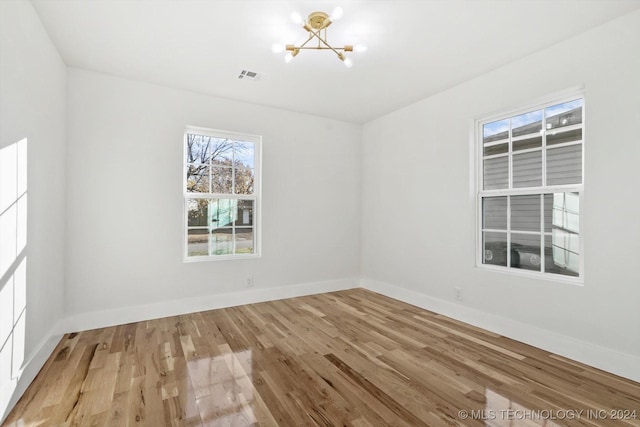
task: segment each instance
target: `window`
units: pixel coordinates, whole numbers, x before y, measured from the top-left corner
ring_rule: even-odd
[[[185,171],[184,189],[185,209],[185,261],[255,257],[259,255],[260,239],[260,155],[261,141],[260,137],[199,128],[187,128],[184,139]]]
[[[513,114],[478,122],[477,130],[479,149],[479,229],[478,266],[562,277],[572,281],[579,280],[582,274],[581,243],[579,226],[581,197],[583,190],[584,100],[580,95],[571,98],[545,104]]]

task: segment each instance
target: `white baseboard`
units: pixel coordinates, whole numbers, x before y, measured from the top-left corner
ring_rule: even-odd
[[[53,352],[63,335],[60,331],[61,325],[58,323],[51,328],[49,332],[42,341],[38,344],[33,352],[27,356],[26,360],[21,369],[16,380],[7,385],[7,390],[3,389],[3,394],[6,390],[11,396],[2,396],[0,411],[0,424],[6,418],[11,410],[22,396],[28,387],[33,381],[47,360]]]
[[[635,381],[640,383],[640,357],[610,349],[547,330],[448,301],[436,298],[404,288],[386,283],[363,278],[361,282],[362,287],[381,294],[455,319],[562,356]]]
[[[119,308],[108,310],[75,314],[67,317],[63,323],[63,331],[68,332],[81,331],[146,320],[235,306],[295,297],[349,289],[359,287],[358,278],[352,278],[278,287],[274,288],[254,288],[232,293],[218,294],[187,298],[144,305]]]

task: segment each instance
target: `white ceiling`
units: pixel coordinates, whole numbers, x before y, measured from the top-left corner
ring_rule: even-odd
[[[67,65],[182,89],[359,123],[365,122],[527,55],[640,7],[640,0],[372,0],[366,1],[344,0],[280,0],[32,0],[33,5]],[[303,51],[289,64],[270,50],[273,43],[290,43],[304,41],[306,32],[291,22],[289,16],[294,9],[304,16],[317,9],[330,13],[338,4],[344,8],[344,17],[328,28],[328,39],[337,45],[365,43],[369,48],[365,53],[353,53],[354,66],[349,70],[329,51]],[[260,81],[241,80],[236,77],[243,68],[264,74]]]

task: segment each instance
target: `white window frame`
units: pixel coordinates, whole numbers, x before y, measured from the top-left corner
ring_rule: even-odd
[[[524,107],[503,111],[478,118],[474,121],[472,142],[474,149],[476,169],[476,267],[486,270],[518,276],[531,277],[546,280],[577,285],[584,285],[584,202],[586,122],[585,123],[586,101],[584,88],[580,87],[565,91],[537,100]],[[483,263],[483,211],[482,203],[484,197],[489,197],[548,194],[558,192],[575,192],[579,193],[580,219],[579,244],[579,271],[577,277],[558,274],[544,271],[544,241],[546,233],[542,228],[541,233],[541,272],[509,267],[510,250],[507,250],[507,266],[501,266]],[[556,185],[546,186],[546,131],[543,135],[541,148],[542,154],[542,168],[543,186],[524,188],[512,188],[512,179],[513,147],[509,138],[508,153],[509,189],[484,190],[484,162],[483,125],[506,119],[537,110],[543,110],[548,107],[582,98],[582,138],[580,142],[582,150],[582,182],[578,184]],[[507,212],[507,230],[511,230],[511,209],[508,205]],[[558,147],[574,145],[576,141],[561,143],[553,146]],[[507,231],[507,247],[510,247],[511,231]],[[544,207],[541,203],[541,223],[544,218]],[[517,154],[538,149],[518,150]],[[543,113],[543,130],[545,130],[545,118]],[[519,231],[517,233],[527,234],[528,233]]]
[[[182,176],[183,202],[183,222],[182,226],[183,234],[183,263],[197,262],[252,259],[261,257],[262,225],[261,219],[262,203],[261,189],[262,179],[262,136],[193,126],[186,126],[183,138],[183,156],[182,160],[183,170]],[[203,193],[187,192],[187,134],[197,134],[216,138],[250,142],[254,144],[254,172],[253,195],[243,195],[216,193]],[[253,235],[254,243],[252,254],[232,254],[218,255],[188,256],[188,199],[202,199],[228,199],[253,200]]]

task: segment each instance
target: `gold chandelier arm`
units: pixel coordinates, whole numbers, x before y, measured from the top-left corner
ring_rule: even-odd
[[[340,52],[339,52],[334,48],[325,40],[318,34],[321,30],[321,29],[316,32],[312,29],[308,31],[315,36],[319,41],[323,43],[326,47],[325,49],[330,49],[340,57]],[[320,49],[322,48],[317,48]]]
[[[304,46],[297,47],[293,47],[293,45],[290,49],[286,49],[289,51],[298,50],[325,50],[340,51],[345,50],[344,48],[340,48],[322,47],[302,47]]]
[[[335,53],[340,57],[341,53],[337,50],[347,50],[344,48],[335,48],[328,43],[320,34],[321,29],[316,32],[311,29],[307,31],[309,31],[310,35],[308,39],[303,43],[299,47],[294,45],[287,45],[285,49],[289,51],[300,50],[331,50]],[[318,39],[319,43],[318,47],[305,47],[314,37]],[[324,47],[320,46],[320,42],[326,46]]]
[[[300,49],[304,48],[305,45],[310,42],[313,38],[313,37],[311,34],[308,39],[303,43],[302,43],[300,47],[297,48]]]

